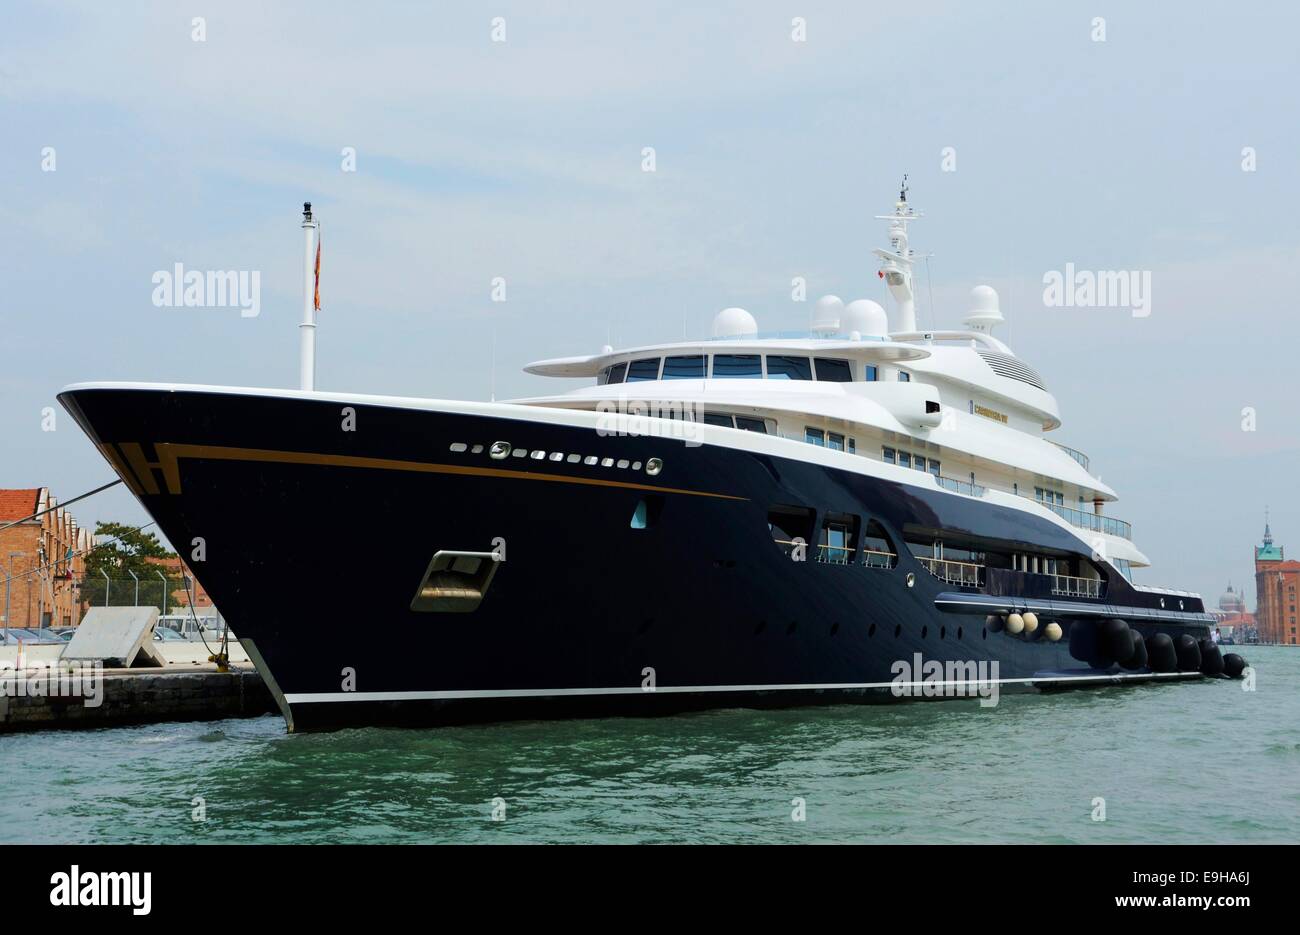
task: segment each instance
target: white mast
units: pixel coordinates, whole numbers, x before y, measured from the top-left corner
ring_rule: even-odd
[[[315,240],[318,222],[314,221],[310,202],[305,202],[303,209],[303,223],[305,248],[304,271],[304,294],[303,319],[299,326],[300,330],[300,389],[305,390],[314,390],[315,363],[315,333],[316,329],[314,300],[315,284],[314,280]]]
[[[915,299],[913,289],[913,269],[915,253],[908,246],[907,223],[923,216],[907,204],[907,177],[905,174],[893,215],[875,216],[879,220],[889,220],[890,250],[876,249],[872,252],[881,259],[880,277],[884,279],[896,302],[898,311],[894,331],[901,333],[912,333],[916,331]]]

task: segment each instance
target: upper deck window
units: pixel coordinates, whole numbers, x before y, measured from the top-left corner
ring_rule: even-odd
[[[736,415],[735,420],[736,428],[743,430],[766,434],[767,430],[766,424],[763,419]]]
[[[624,383],[628,364],[626,363],[620,363],[609,368],[609,375],[606,382],[609,384],[615,384]]]
[[[656,357],[633,361],[628,366],[626,382],[654,381],[658,379],[660,359]]]
[[[703,379],[706,374],[706,359],[704,355],[668,356],[664,362],[662,379],[666,380],[675,379]]]
[[[812,370],[809,358],[792,356],[776,355],[767,355],[767,375],[769,379],[812,380]]]
[[[900,370],[898,373],[898,382],[910,382],[911,378],[911,374],[907,371]]]
[[[816,380],[827,382],[851,382],[853,378],[851,363],[847,360],[839,359],[815,358]]]
[[[866,364],[864,367],[864,381],[878,381],[879,377],[878,367],[876,365]]]
[[[713,358],[713,374],[714,379],[723,378],[762,378],[761,359],[759,355],[746,355],[716,354]]]

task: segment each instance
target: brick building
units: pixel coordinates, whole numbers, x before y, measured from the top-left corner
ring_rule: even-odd
[[[60,507],[47,488],[0,489],[0,526],[22,520],[0,532],[0,575],[7,574],[0,583],[8,592],[9,619],[5,621],[9,627],[69,626],[81,622],[77,584],[85,574],[84,552],[91,547],[91,533],[79,526],[69,511]],[[44,514],[33,519],[26,518],[46,510]],[[0,615],[4,614],[4,605],[0,603]]]
[[[1297,633],[1297,595],[1300,591],[1300,561],[1285,560],[1283,547],[1275,545],[1266,520],[1263,544],[1255,549],[1255,559],[1257,598],[1257,620],[1261,642],[1295,644],[1300,643]]]
[[[190,578],[189,594],[182,588],[172,592],[170,596],[171,605],[177,607],[189,605],[191,595],[194,599],[194,607],[199,608],[212,606],[212,600],[189,568],[178,555],[166,558],[150,557],[145,560],[159,567],[166,575],[182,578]]]

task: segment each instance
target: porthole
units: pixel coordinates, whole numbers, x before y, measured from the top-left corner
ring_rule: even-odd
[[[483,444],[476,444],[471,448],[471,453],[475,454],[479,454],[483,452],[484,448]]]
[[[539,450],[533,450],[530,455],[533,460],[541,460],[545,458],[546,452]]]
[[[492,442],[489,453],[491,458],[498,460],[506,458],[511,453],[511,447],[508,442],[500,441]]]
[[[901,633],[901,625],[896,625],[894,629],[894,636],[896,639],[900,637]]]
[[[646,463],[646,472],[652,476],[657,475],[661,472],[663,465],[662,459],[655,457],[657,458],[650,458]]]
[[[920,634],[922,639],[926,638],[928,634],[928,626],[923,626]]]
[[[620,459],[616,466],[620,469],[627,469],[631,463],[627,459]]]
[[[906,586],[910,588],[914,587],[915,581],[915,577],[914,573],[909,572],[906,576]]]
[[[946,627],[941,627],[939,636],[940,640],[946,639]]]
[[[631,468],[635,471],[639,471],[642,465],[640,461],[637,461],[632,464]]]
[[[512,452],[512,457],[517,458],[525,458],[528,454],[528,450],[523,448],[515,448]]]
[[[598,458],[595,456],[586,456],[583,460],[584,465],[593,466],[598,463]]]
[[[868,629],[868,637],[874,637],[876,630],[876,626],[873,622]]]
[[[577,463],[581,461],[581,455],[574,453],[576,454],[569,454],[566,459],[568,463]]]
[[[468,447],[466,443],[457,442],[450,445],[450,451],[458,453],[465,452]]]
[[[959,626],[957,632],[957,639],[960,640],[963,638],[963,628]]]
[[[981,638],[985,640],[987,639],[988,632],[988,628],[984,627],[982,630]]]
[[[602,467],[611,467],[614,463],[614,458],[606,457],[601,459],[600,463]]]
[[[560,452],[555,452],[550,455],[550,460],[557,462],[564,460],[564,454]]]

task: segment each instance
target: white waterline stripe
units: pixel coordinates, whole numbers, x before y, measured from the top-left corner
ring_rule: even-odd
[[[638,694],[756,692],[802,690],[848,690],[882,688],[931,688],[986,687],[993,684],[1021,684],[1111,681],[1118,679],[1164,679],[1202,677],[1200,672],[1176,672],[1172,673],[1122,673],[1082,676],[1047,675],[1013,679],[983,679],[936,682],[915,681],[911,682],[833,683],[695,686],[659,686],[652,690],[634,686],[597,688],[400,691],[307,693],[292,693],[284,695],[289,704],[300,703],[545,697],[586,696]]]

